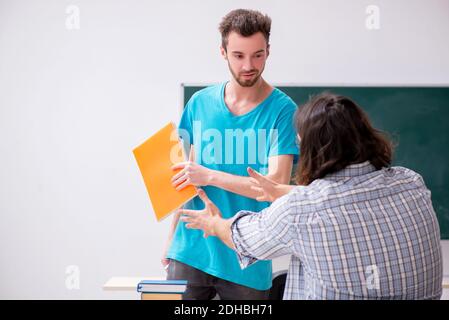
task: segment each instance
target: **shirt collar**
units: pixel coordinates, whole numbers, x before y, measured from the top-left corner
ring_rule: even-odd
[[[325,179],[329,179],[338,181],[339,180],[346,179],[350,178],[367,174],[375,171],[376,170],[374,166],[368,161],[365,161],[365,162],[354,164],[349,165],[343,169],[339,171],[329,174],[328,174],[323,178]]]

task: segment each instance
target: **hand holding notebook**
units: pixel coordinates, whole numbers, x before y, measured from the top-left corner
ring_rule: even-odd
[[[182,145],[180,142],[176,127],[173,123],[169,123],[155,134],[133,150],[134,155],[141,173],[155,213],[157,220],[160,221],[188,201],[197,195],[197,190],[193,185],[189,185],[179,191],[174,188],[171,181],[173,176],[180,170],[175,171],[171,170],[173,166],[186,160],[184,154]]]

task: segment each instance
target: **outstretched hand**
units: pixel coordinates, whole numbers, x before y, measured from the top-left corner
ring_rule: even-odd
[[[209,235],[216,236],[214,223],[217,223],[217,220],[220,220],[222,216],[220,211],[212,201],[207,197],[206,193],[202,189],[198,189],[198,194],[200,198],[204,203],[206,207],[202,210],[197,210],[181,209],[177,210],[182,214],[181,221],[186,222],[186,227],[193,229],[199,229],[204,231],[204,237],[208,237]]]
[[[283,194],[279,188],[280,184],[279,184],[272,180],[264,176],[248,166],[247,171],[250,177],[251,189],[255,191],[260,195],[256,197],[256,201],[264,201],[273,202]]]

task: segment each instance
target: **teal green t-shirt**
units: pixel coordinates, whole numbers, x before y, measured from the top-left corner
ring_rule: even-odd
[[[293,121],[293,115],[297,106],[285,93],[276,88],[272,92],[263,102],[246,114],[236,116],[230,112],[224,101],[224,91],[226,83],[208,87],[195,93],[188,102],[182,116],[179,126],[179,133],[186,146],[194,145],[196,162],[208,168],[242,176],[248,176],[247,167],[249,166],[263,174],[267,173],[269,156],[289,154],[294,155],[296,160],[299,153]],[[259,261],[245,269],[241,269],[235,252],[215,237],[204,238],[202,230],[186,229],[185,223],[180,221],[177,226],[167,257],[182,262],[219,278],[260,290],[265,290],[271,287],[272,266],[270,261]],[[204,186],[203,189],[220,210],[224,218],[230,218],[242,209],[258,212],[269,206],[269,202],[261,202],[211,186]],[[198,210],[204,208],[204,203],[197,196],[183,207]]]

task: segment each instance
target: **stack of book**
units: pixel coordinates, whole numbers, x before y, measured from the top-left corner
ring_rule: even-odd
[[[187,280],[145,280],[138,283],[137,291],[141,293],[141,300],[182,300],[182,295],[185,291],[187,286]]]

